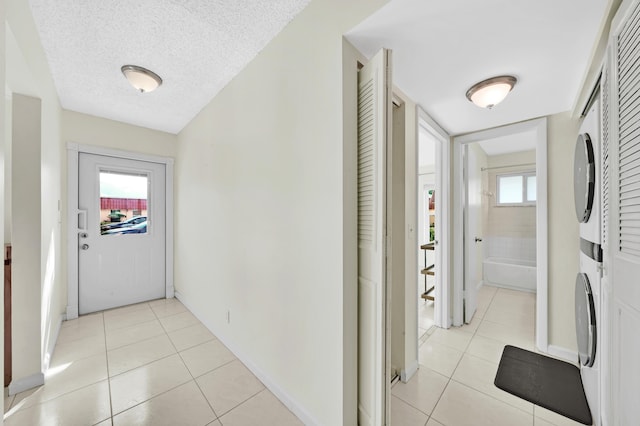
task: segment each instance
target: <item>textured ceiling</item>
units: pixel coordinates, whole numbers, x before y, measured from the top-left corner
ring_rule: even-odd
[[[422,106],[429,115],[451,134],[460,134],[570,110],[573,106],[586,74],[593,48],[609,2],[605,1],[563,0],[490,0],[474,1],[450,0],[393,0],[347,34],[348,40],[369,58],[382,47],[393,49],[393,80],[398,87]],[[518,84],[504,102],[489,110],[479,108],[467,101],[465,93],[475,83],[487,78],[510,73],[518,78]]]
[[[29,0],[34,17],[58,93],[63,108],[173,133],[177,133],[297,14],[308,4],[310,0],[137,0],[133,1],[117,0]],[[165,81],[157,91],[143,94],[136,92],[122,75],[120,69],[125,64],[139,65],[158,73]]]

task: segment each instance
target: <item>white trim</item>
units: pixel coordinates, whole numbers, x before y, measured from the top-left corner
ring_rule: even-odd
[[[41,372],[19,379],[13,379],[9,385],[8,390],[9,396],[14,395],[21,392],[44,385],[44,374]]]
[[[166,208],[165,253],[165,296],[170,299],[174,294],[174,219],[173,215],[174,189],[173,181],[174,175],[174,158],[126,151],[102,147],[68,142],[67,147],[67,249],[68,283],[66,319],[70,320],[78,317],[78,255],[77,251],[78,243],[77,217],[79,212],[78,207],[78,174],[79,154],[84,153],[115,157],[161,164],[165,164],[166,192],[165,204]]]
[[[536,199],[536,273],[537,277],[536,296],[536,344],[539,349],[544,352],[548,350],[548,197],[547,188],[548,182],[547,159],[547,122],[545,118],[537,123],[536,160],[536,184],[537,188]]]
[[[454,325],[463,325],[463,302],[462,298],[464,261],[463,217],[462,153],[461,145],[533,130],[536,130],[536,173],[537,187],[536,218],[537,222],[536,229],[537,282],[536,309],[536,344],[539,350],[548,352],[548,232],[547,209],[548,205],[547,194],[547,124],[546,117],[453,137],[453,167],[454,171],[453,191],[454,237],[453,241],[454,259],[453,305]]]
[[[418,370],[419,366],[418,360],[414,360],[407,368],[406,370],[401,370],[400,375],[400,379],[403,383],[407,383],[413,376]]]
[[[464,295],[463,293],[464,285],[464,212],[463,207],[465,202],[464,199],[465,194],[463,172],[463,154],[462,143],[458,142],[454,137],[453,150],[453,177],[452,181],[453,215],[453,281],[452,288],[453,310],[452,314],[454,326],[461,326],[464,322],[463,312],[464,300]]]
[[[440,212],[440,240],[438,241],[441,259],[440,275],[441,279],[436,281],[435,291],[438,295],[434,308],[434,321],[436,326],[443,328],[448,328],[452,326],[450,307],[451,288],[450,279],[451,264],[450,249],[451,228],[449,220],[450,216],[450,197],[443,197],[442,194],[450,194],[450,167],[451,147],[449,134],[418,105],[418,128],[422,127],[438,140],[436,156],[438,163],[435,171],[436,175],[436,185],[440,183],[439,191],[441,195],[438,200]],[[420,148],[417,140],[416,151]],[[418,152],[416,152],[416,162],[418,157]],[[416,213],[419,207],[415,205]]]
[[[572,350],[562,347],[555,345],[548,345],[548,349],[547,353],[551,356],[555,357],[573,364],[577,364],[578,360],[578,353]]]
[[[317,425],[321,424],[306,410],[307,409],[285,391],[282,387],[265,372],[258,367],[248,356],[239,349],[229,336],[226,335],[223,330],[218,329],[214,326],[212,321],[205,320],[206,316],[202,315],[197,311],[193,309],[192,305],[186,300],[182,294],[176,291],[175,296],[193,315],[201,321],[206,328],[216,336],[268,389],[292,412],[306,425]]]

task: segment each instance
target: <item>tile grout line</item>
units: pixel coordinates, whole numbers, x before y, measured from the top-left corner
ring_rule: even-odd
[[[462,351],[462,355],[459,360],[448,379],[447,383],[443,389],[443,390],[435,404],[432,410],[429,414],[429,419],[433,418],[435,421],[441,422],[432,415],[436,410],[443,396],[450,384],[453,379],[452,378],[459,366],[462,359],[466,353],[468,347],[475,336],[482,323],[484,319],[484,314],[477,328],[473,331],[472,337],[467,345],[466,350]],[[486,313],[491,305],[497,291],[496,291],[491,298],[485,312]]]
[[[140,405],[150,401],[155,398],[167,393],[180,387],[190,382],[187,381],[151,397],[132,406],[116,414],[118,415],[124,413]],[[163,360],[177,354],[179,355],[176,349],[176,353],[171,354],[140,366],[126,371],[112,377],[117,377],[123,374],[134,370],[151,364],[157,361]],[[169,341],[175,349],[175,346],[168,335],[168,334],[163,327],[163,332],[167,337]],[[185,365],[186,370],[191,374],[187,366]],[[152,311],[158,320],[156,313],[152,310]],[[180,358],[183,363],[184,365],[184,359]],[[113,424],[113,414],[112,416],[112,426]],[[109,377],[109,381],[112,379]],[[154,337],[161,336],[159,335]]]
[[[109,395],[110,417],[111,424],[113,425],[113,408],[112,397],[111,384],[111,380],[109,372],[109,362],[106,337],[106,326],[104,317],[104,313],[102,313],[103,321],[104,342],[105,344],[105,361],[107,372],[107,380]]]

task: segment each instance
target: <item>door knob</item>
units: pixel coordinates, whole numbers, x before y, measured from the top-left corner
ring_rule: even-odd
[[[89,245],[88,244],[84,244],[81,246],[82,250],[87,250],[89,249]]]

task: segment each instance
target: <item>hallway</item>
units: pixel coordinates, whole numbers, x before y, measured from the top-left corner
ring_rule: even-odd
[[[174,425],[254,425],[259,424],[300,425],[299,420],[219,341],[176,299],[161,299],[89,315],[63,323],[44,386],[9,397],[5,388],[5,425]]]
[[[5,390],[5,425],[11,425],[176,425],[297,425],[301,423],[263,384],[176,299],[162,299],[89,315],[63,323],[45,386],[8,397]],[[392,390],[392,426],[444,426],[484,425],[571,426],[577,423],[499,390],[493,383],[503,346],[509,344],[532,350],[534,346],[535,294],[484,286],[479,290],[478,311],[472,324],[446,330],[431,327],[421,338],[419,352],[420,369],[408,384],[396,383]],[[421,315],[429,312],[429,307],[420,306]],[[420,324],[429,324],[421,319]]]
[[[578,423],[500,390],[493,383],[504,345],[508,344],[534,351],[535,327],[535,294],[483,286],[478,293],[478,310],[471,324],[447,330],[432,327],[421,337],[419,351],[419,370],[407,384],[399,382],[392,387],[392,425],[463,426],[572,426]],[[433,315],[432,309],[425,305],[433,303],[420,301],[419,312],[419,327],[426,327],[429,323],[428,315]]]

